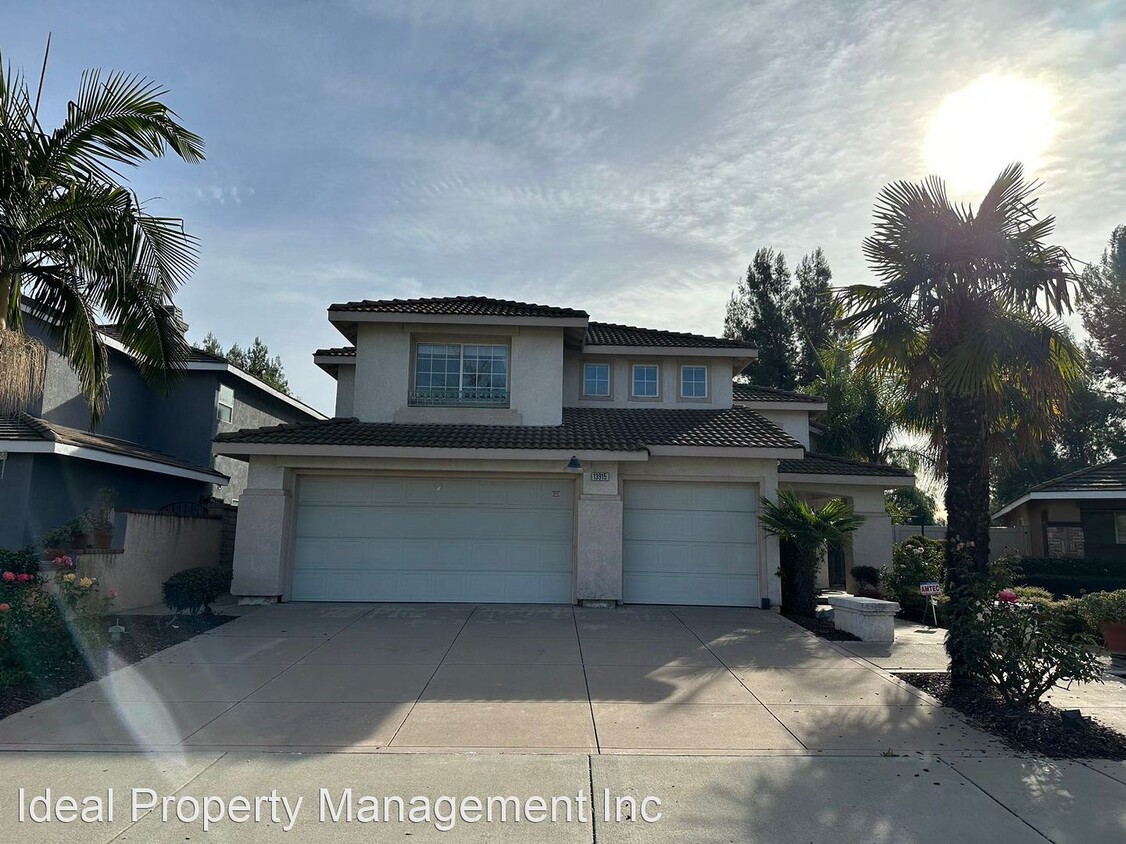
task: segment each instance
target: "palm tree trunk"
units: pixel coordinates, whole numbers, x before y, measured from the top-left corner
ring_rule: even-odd
[[[4,275],[0,275],[0,331],[5,331],[8,326],[8,314],[11,304],[11,297],[14,285],[11,277]]]
[[[986,413],[981,400],[975,397],[949,396],[944,399],[944,416],[947,470],[946,506],[947,524],[945,557],[950,624],[946,644],[951,660],[951,675],[955,682],[968,680],[975,659],[973,650],[982,643],[972,641],[966,634],[966,623],[982,595],[989,573],[989,527],[990,521],[989,472],[986,448]]]

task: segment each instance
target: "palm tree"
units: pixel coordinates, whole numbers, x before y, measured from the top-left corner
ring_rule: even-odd
[[[964,633],[965,613],[972,612],[986,582],[989,556],[989,463],[1013,444],[1020,452],[1033,448],[1051,431],[1084,367],[1082,353],[1071,340],[1060,317],[1070,311],[1075,277],[1070,256],[1063,248],[1046,244],[1054,229],[1054,217],[1037,217],[1036,184],[1025,180],[1021,166],[1014,163],[1001,173],[976,210],[949,200],[942,180],[932,176],[920,184],[897,182],[884,187],[877,200],[875,233],[862,244],[867,260],[882,284],[852,286],[844,292],[848,326],[869,332],[859,340],[858,368],[891,377],[901,385],[911,410],[908,426],[929,435],[937,467],[946,475],[947,538],[945,555],[952,624],[946,642],[955,679],[968,679],[974,644]]]
[[[837,548],[864,522],[864,517],[855,514],[850,506],[842,499],[833,499],[815,509],[791,490],[778,490],[776,502],[763,498],[759,519],[768,533],[778,536],[782,546],[782,559],[781,566],[783,607],[797,615],[813,617],[816,609],[815,588],[817,571],[826,547]]]
[[[89,70],[83,74],[77,98],[69,103],[66,119],[53,132],[42,129],[24,77],[5,70],[0,56],[0,413],[21,409],[42,393],[46,351],[41,343],[23,332],[21,303],[50,327],[52,338],[77,375],[95,423],[104,414],[108,393],[108,352],[97,330],[99,319],[116,323],[122,343],[132,351],[145,378],[159,390],[169,387],[188,354],[182,326],[168,307],[174,294],[195,267],[196,243],[178,219],[148,215],[135,195],[123,185],[118,169],[173,152],[187,163],[203,159],[203,140],[177,123],[176,115],[161,101],[167,91],[140,77]]]

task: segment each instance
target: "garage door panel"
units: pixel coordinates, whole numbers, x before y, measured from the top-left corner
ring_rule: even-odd
[[[572,593],[573,490],[568,482],[544,480],[302,477],[298,496],[292,596],[293,600],[458,601],[570,602]]]
[[[626,481],[623,521],[623,597],[627,602],[683,604],[758,605],[759,597],[757,487],[751,484],[735,484]]]

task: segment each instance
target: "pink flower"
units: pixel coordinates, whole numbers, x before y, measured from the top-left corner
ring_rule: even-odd
[[[118,596],[118,592],[115,590],[110,590],[108,593],[109,598],[114,599]]]
[[[17,580],[16,576],[13,572],[9,571],[5,571],[2,576],[3,580],[6,582],[13,582]]]
[[[5,613],[11,610],[9,603],[0,603],[0,613]]]
[[[1011,589],[1003,589],[997,593],[996,598],[999,601],[1009,603],[1016,603],[1019,599],[1016,593]]]
[[[61,567],[73,567],[74,563],[70,556],[65,554],[57,557],[53,561],[56,566]]]
[[[22,574],[17,575],[16,580],[21,583],[30,581],[33,577],[29,574],[25,573],[20,573]]]

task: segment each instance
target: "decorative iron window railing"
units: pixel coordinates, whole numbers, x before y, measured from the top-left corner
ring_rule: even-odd
[[[414,406],[509,407],[509,390],[501,388],[420,388],[410,391],[408,398],[408,406]]]

